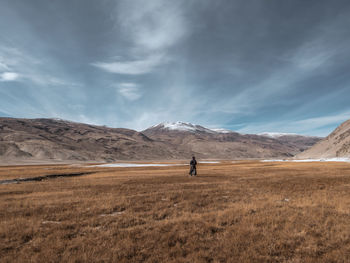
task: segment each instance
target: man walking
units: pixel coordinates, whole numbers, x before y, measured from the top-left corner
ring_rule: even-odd
[[[197,174],[196,168],[197,162],[195,158],[195,156],[193,156],[191,161],[190,162],[190,173],[189,171],[190,176],[194,175],[195,177]]]

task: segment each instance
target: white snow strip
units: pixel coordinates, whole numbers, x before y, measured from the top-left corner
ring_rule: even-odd
[[[291,161],[293,160],[289,160],[275,159],[271,159],[267,160],[262,160],[259,162],[282,162]]]
[[[348,158],[324,158],[320,159],[305,159],[287,160],[278,159],[272,160],[263,160],[260,162],[350,162],[350,159]]]
[[[213,133],[217,133],[217,132],[207,128],[201,126],[186,122],[181,122],[177,121],[179,122],[164,122],[159,124],[153,127],[159,127],[163,129],[170,130],[184,131],[191,132],[202,132]]]
[[[177,166],[184,166],[188,164],[165,164],[153,163],[149,164],[139,163],[109,163],[107,164],[91,165],[85,166],[88,167],[110,167],[108,168],[115,167],[158,167]],[[219,161],[199,161],[200,164],[213,164],[220,163]]]
[[[85,167],[158,167],[173,166],[186,165],[184,164],[155,164],[157,163],[151,164],[133,163],[109,163],[109,164],[91,165]]]
[[[165,129],[173,130],[188,131],[195,131],[197,130],[195,126],[194,125],[190,123],[179,122],[169,123],[171,122],[169,122],[162,123],[162,124]]]
[[[350,159],[348,158],[323,158],[321,159],[311,159],[295,160],[292,161],[296,162],[318,162],[316,161],[321,162],[350,162]]]
[[[203,132],[215,134],[216,133],[233,133],[233,131],[227,129],[219,128],[210,129],[205,127],[187,122],[184,122],[178,121],[176,122],[163,122],[152,126],[149,128],[159,128],[169,130],[185,131],[190,132]]]
[[[233,133],[233,131],[225,129],[219,128],[215,129],[210,129],[213,131],[219,133]]]
[[[256,134],[258,135],[271,138],[278,138],[284,136],[299,136],[298,134],[290,133],[285,133],[269,132],[262,132],[264,133],[260,133]]]

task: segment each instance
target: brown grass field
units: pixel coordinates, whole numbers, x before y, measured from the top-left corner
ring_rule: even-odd
[[[0,180],[15,178],[90,171],[92,174],[76,177],[57,178],[34,182],[0,185],[0,262],[292,262],[350,262],[350,163],[266,163],[255,161],[242,161],[233,163],[228,161],[217,164],[202,164],[198,166],[199,175],[195,178],[188,177],[188,166],[121,168],[88,168],[66,165],[47,165],[0,167]]]

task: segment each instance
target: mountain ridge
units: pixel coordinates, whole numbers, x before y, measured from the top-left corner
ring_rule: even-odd
[[[294,156],[295,154],[308,148],[321,138],[297,135],[289,136],[285,134],[279,138],[272,138],[264,136],[260,136],[255,134],[241,134],[233,131],[225,130],[225,131],[205,128],[203,126],[180,122],[173,123],[161,123],[142,131],[145,135],[153,140],[176,146],[179,149],[184,152],[188,151],[189,147],[193,152],[204,153],[204,157],[209,158],[213,157],[226,159],[235,158],[263,158],[276,156],[285,157],[285,158]],[[185,130],[183,126],[187,127]]]
[[[327,158],[332,158],[343,157],[350,158],[350,120],[347,120],[338,126],[335,130],[322,140],[317,143],[306,151],[301,153],[296,156],[296,158],[301,159]]]
[[[244,135],[231,131],[220,132],[198,125],[181,122],[162,124],[155,125],[141,132],[124,128],[116,128],[80,123],[58,119],[44,119],[0,118],[0,160],[4,163],[11,161],[39,161],[44,160],[52,162],[61,161],[75,162],[76,161],[111,162],[119,160],[143,160],[188,159],[193,153],[200,158],[224,159],[255,158],[291,157],[314,144],[320,138],[309,138],[301,136],[294,138],[283,136],[277,139],[256,135]]]

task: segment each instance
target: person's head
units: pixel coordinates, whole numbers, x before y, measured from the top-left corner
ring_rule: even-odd
[[[192,156],[192,159],[195,160],[195,156]]]

